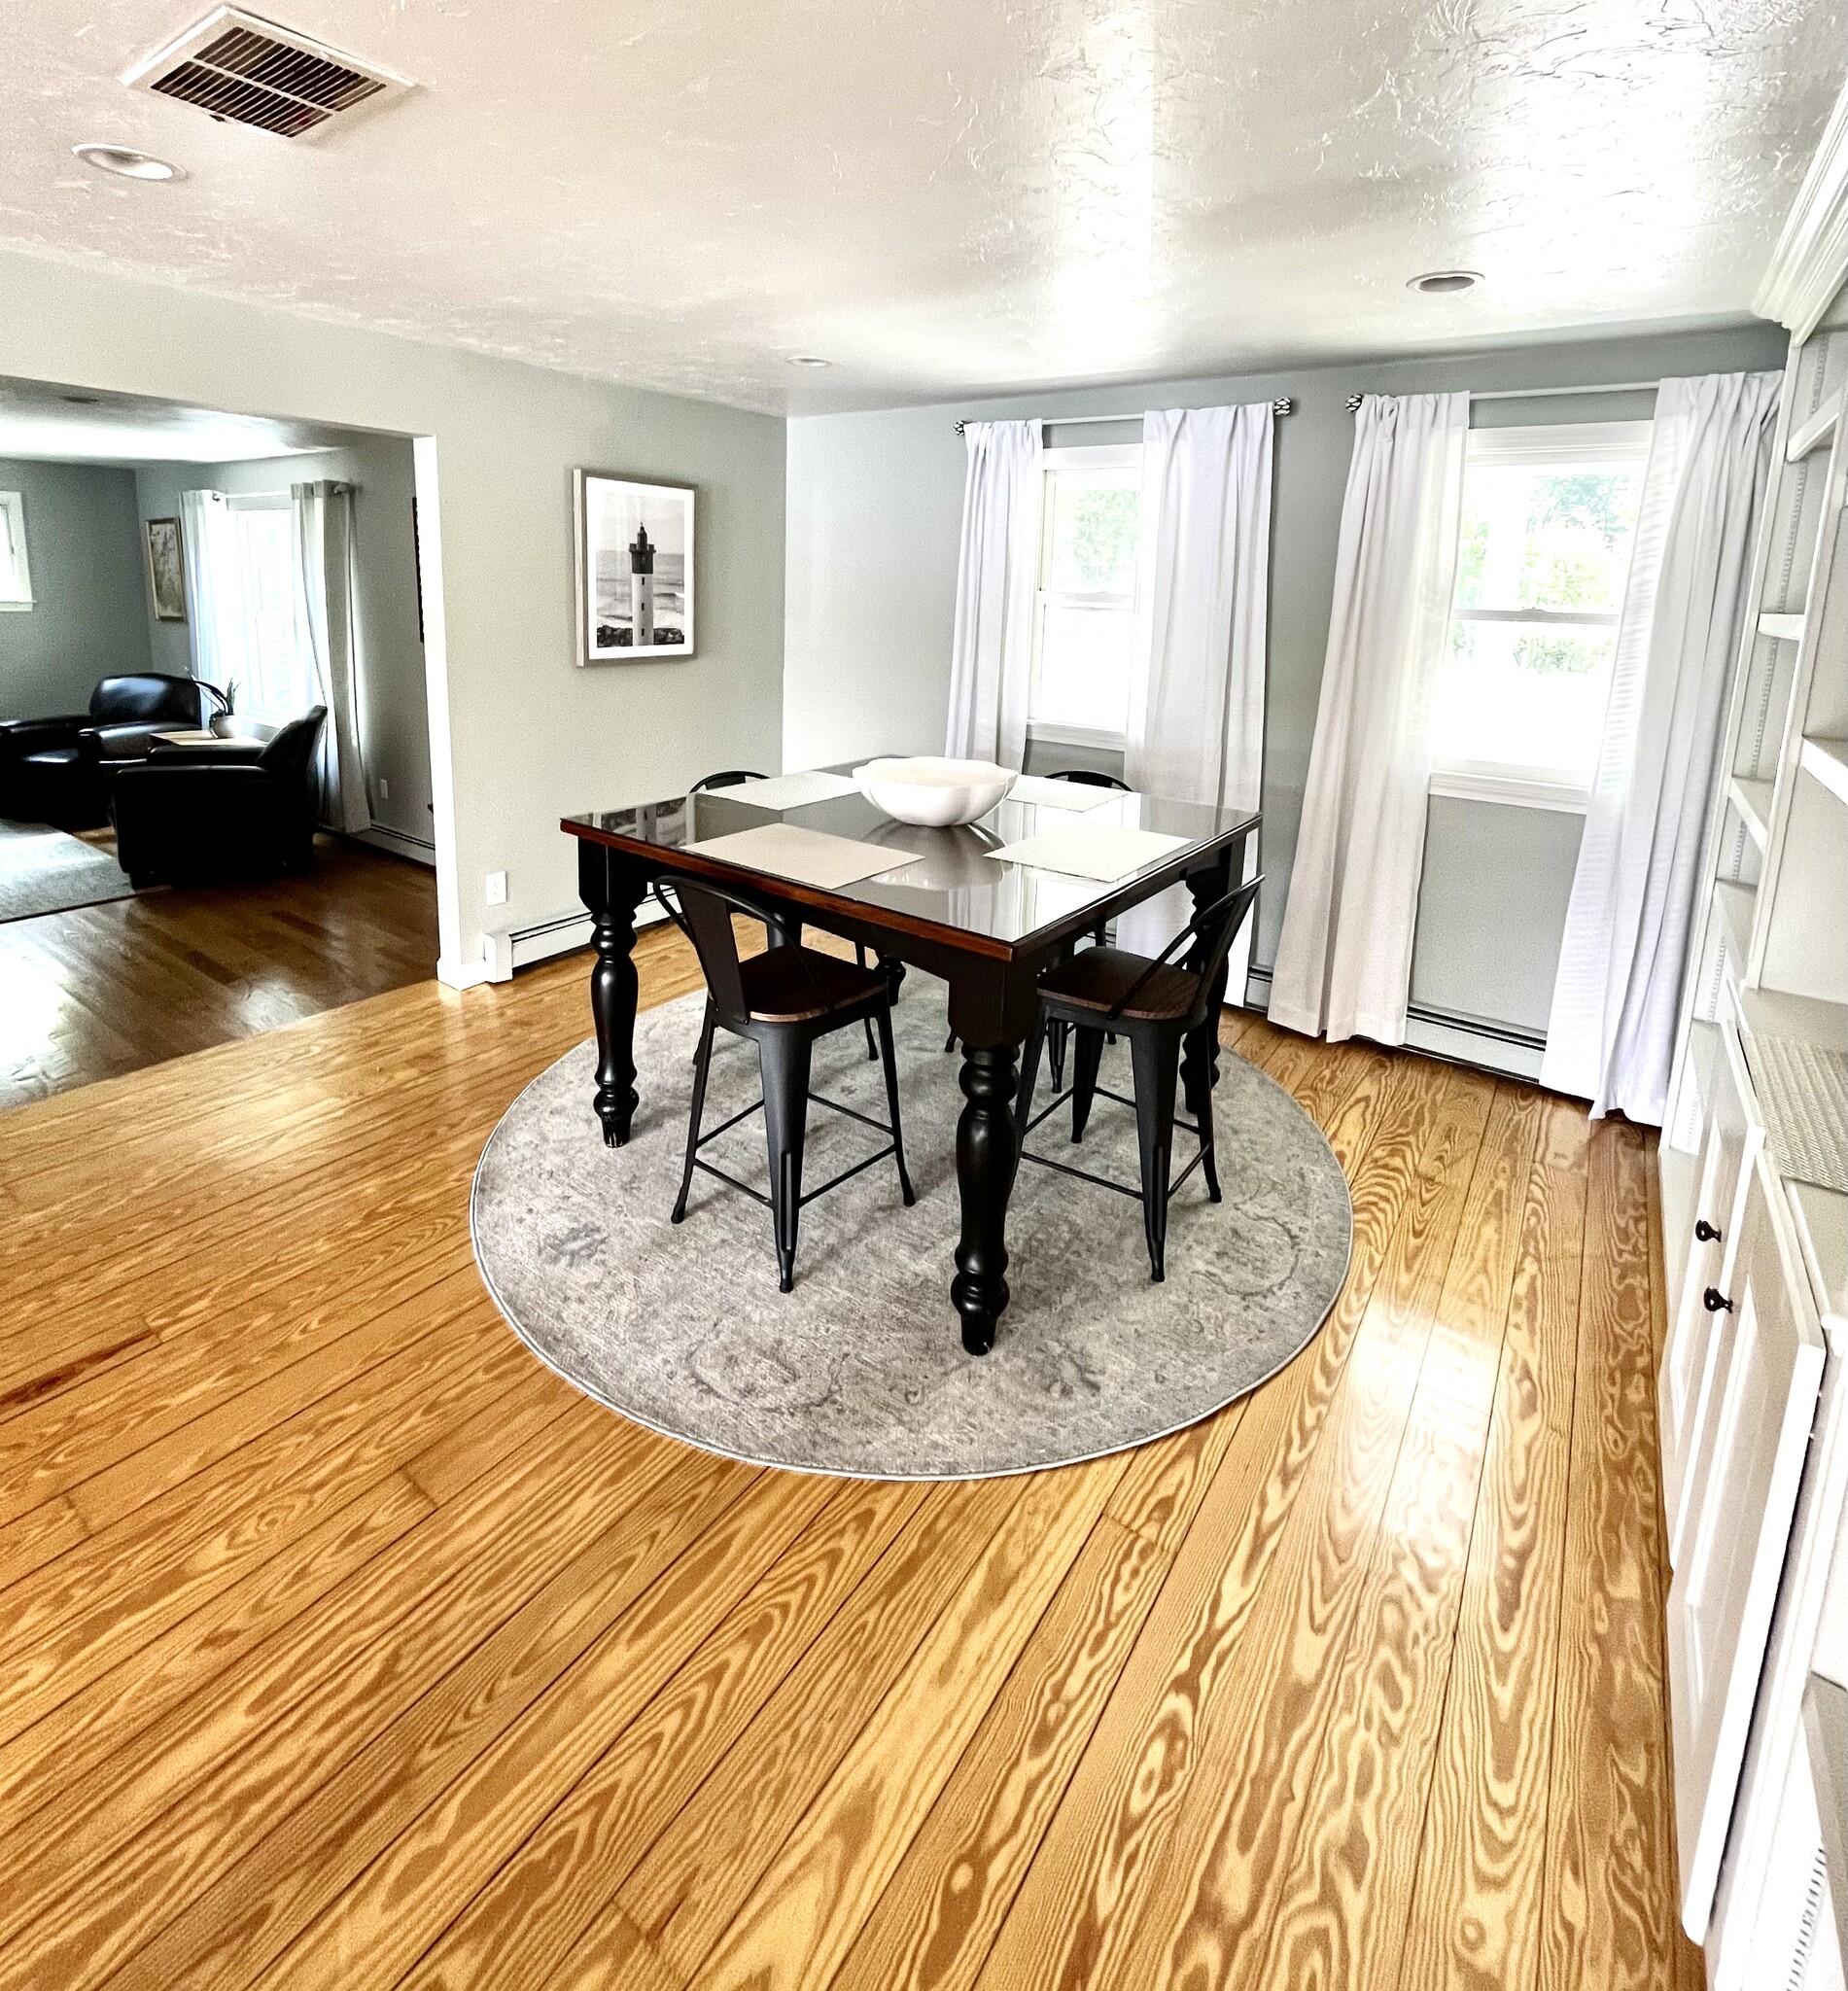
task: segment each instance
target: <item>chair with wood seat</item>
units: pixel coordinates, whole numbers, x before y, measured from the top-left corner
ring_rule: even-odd
[[[731,769],[709,774],[692,785],[687,791],[688,798],[695,794],[723,789],[769,778],[754,770]],[[689,940],[692,936],[675,901],[676,887],[670,885],[664,891],[658,882],[652,889],[652,894],[663,911]],[[866,1056],[869,1062],[878,1057],[872,1024],[868,1020],[865,1030]],[[855,957],[862,969],[869,967],[866,950],[863,944],[855,943]],[[800,930],[798,926],[795,937],[799,940]]]
[[[1168,1203],[1198,1166],[1203,1172],[1210,1203],[1222,1201],[1215,1164],[1210,1074],[1189,1088],[1193,1123],[1176,1120],[1176,1090],[1183,1039],[1204,1024],[1230,952],[1263,881],[1260,875],[1199,912],[1155,960],[1107,945],[1083,950],[1055,964],[1040,976],[1038,1011],[1024,1053],[1016,1108],[1021,1158],[1141,1201],[1152,1281],[1164,1280]],[[1136,1112],[1141,1187],[1134,1189],[1028,1150],[1027,1137],[1068,1098],[1072,1100],[1071,1141],[1082,1141],[1094,1101],[1099,1094]],[[1030,1109],[1039,1061],[1050,1028],[1063,1022],[1073,1034],[1073,1083],[1035,1116]],[[1130,1040],[1134,1098],[1127,1100],[1098,1084],[1106,1030]],[[1200,1151],[1170,1184],[1171,1135],[1177,1124],[1198,1137]],[[1169,958],[1186,946],[1184,961]]]
[[[904,1205],[916,1202],[903,1154],[891,1018],[892,993],[889,975],[793,943],[779,945],[746,961],[740,957],[731,916],[739,912],[779,930],[768,908],[711,884],[677,880],[680,908],[704,971],[709,991],[696,1059],[684,1168],[671,1221],[683,1222],[693,1172],[699,1169],[764,1204],[772,1210],[781,1291],[792,1287],[800,1209],[807,1204],[886,1158],[893,1157]],[[862,1021],[876,1028],[889,1112],[889,1126],[810,1091],[812,1049],[818,1039]],[[809,1100],[889,1135],[890,1143],[805,1195],[801,1180]],[[708,1134],[701,1129],[715,1032],[719,1028],[758,1044],[762,1080],[760,1100]],[[765,1114],[770,1191],[768,1197],[701,1158],[700,1149],[761,1107]]]

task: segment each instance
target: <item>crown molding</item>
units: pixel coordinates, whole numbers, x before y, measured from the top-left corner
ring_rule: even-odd
[[[1753,304],[1758,315],[1783,324],[1798,342],[1810,335],[1848,276],[1848,87],[1835,102]]]

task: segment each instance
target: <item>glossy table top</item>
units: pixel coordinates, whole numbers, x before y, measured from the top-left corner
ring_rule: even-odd
[[[753,806],[745,787],[721,788],[661,803],[566,817],[560,826],[574,834],[666,852],[769,822],[785,821],[834,836],[891,848],[894,865],[905,864],[904,880],[878,876],[818,893],[759,872],[767,889],[881,911],[1011,947],[1085,913],[1132,904],[1197,866],[1195,856],[1258,824],[1258,815],[1131,792],[1108,792],[1100,802],[1096,787],[1074,787],[1075,794],[1096,805],[1075,811],[1005,801],[970,826],[937,830],[898,822],[857,793],[781,811]],[[1107,884],[992,858],[989,853],[1036,834],[1083,822],[1141,829],[1186,838],[1189,845],[1125,878]]]

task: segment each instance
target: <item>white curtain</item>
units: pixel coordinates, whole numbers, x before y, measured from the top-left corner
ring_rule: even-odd
[[[1360,1033],[1389,1045],[1403,1042],[1427,807],[1430,696],[1447,634],[1456,565],[1468,422],[1468,395],[1460,394],[1363,398],[1342,514],[1330,630],[1304,805],[1268,1014],[1278,1024],[1336,1041]]]
[[[1565,926],[1541,1075],[1543,1085],[1590,1100],[1594,1117],[1618,1108],[1634,1121],[1662,1122],[1705,824],[1734,658],[1739,652],[1756,524],[1766,483],[1781,375],[1768,372],[1661,381],[1631,566],[1619,626],[1602,744]]]
[[[967,461],[959,556],[946,752],[950,756],[990,760],[1016,769],[1024,767],[1038,577],[1042,461],[1040,422],[970,422],[964,432]]]
[[[1262,771],[1273,417],[1269,402],[1252,405],[1149,411],[1143,418],[1138,636],[1131,697],[1125,778],[1139,791],[1210,805],[1254,810],[1259,806]],[[1118,939],[1134,950],[1156,955],[1193,914],[1186,889],[1177,888],[1119,917]],[[1229,982],[1239,996],[1251,931],[1248,924]],[[1257,858],[1255,838],[1247,853],[1248,875]]]
[[[318,701],[329,711],[319,743],[323,822],[331,829],[352,833],[369,829],[372,821],[362,751],[358,684],[358,629],[354,607],[353,567],[354,544],[351,486],[322,480],[292,485],[293,556],[297,620],[313,660]]]
[[[243,662],[245,636],[241,571],[232,517],[225,494],[210,489],[183,490],[180,498],[192,677],[227,690],[246,675]]]

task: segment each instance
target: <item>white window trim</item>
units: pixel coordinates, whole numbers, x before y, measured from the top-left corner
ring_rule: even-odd
[[[1044,501],[1046,475],[1061,471],[1139,469],[1143,453],[1141,441],[1050,447],[1042,450],[1040,574],[1044,574],[1052,523],[1052,508]],[[1029,742],[1118,752],[1127,751],[1127,733],[1029,718],[1027,729]],[[1049,605],[1135,611],[1135,595],[1054,591],[1036,587],[1032,655],[1035,685],[1041,657],[1045,611]]]
[[[1544,464],[1567,460],[1579,463],[1646,462],[1655,424],[1645,421],[1520,426],[1471,430],[1467,446],[1468,464]],[[1435,763],[1426,788],[1430,796],[1584,814],[1588,805],[1590,784],[1564,770],[1446,758]],[[1617,627],[1619,612],[1545,610],[1466,610],[1453,607],[1450,620],[1513,623],[1533,627]]]
[[[25,532],[23,495],[17,491],[0,491],[0,508],[6,511],[10,520],[9,538],[17,550],[19,582],[24,592],[20,596],[0,600],[0,611],[29,612],[35,605],[29,567],[29,551]]]

